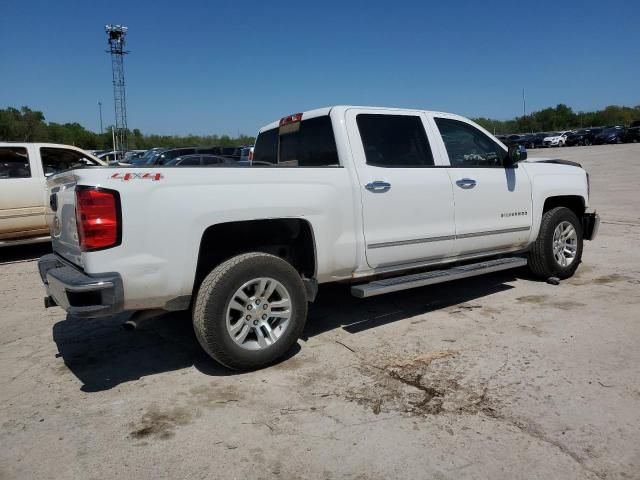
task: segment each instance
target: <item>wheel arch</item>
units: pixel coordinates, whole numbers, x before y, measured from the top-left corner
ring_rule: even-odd
[[[221,223],[208,226],[202,233],[199,244],[196,271],[192,293],[196,293],[202,281],[213,268],[232,257],[243,253],[254,252],[270,253],[287,261],[297,270],[303,278],[311,279],[315,278],[317,270],[317,254],[316,243],[313,226],[307,219],[297,218],[270,218],[266,219],[245,220]]]
[[[534,196],[533,207],[533,221],[530,242],[532,243],[536,240],[538,236],[543,215],[548,211],[554,208],[562,206],[568,208],[575,213],[578,218],[582,218],[588,204],[586,198],[580,190],[575,190],[569,194],[555,194],[551,192],[545,196]]]
[[[580,220],[586,208],[586,203],[585,198],[579,195],[558,195],[548,197],[545,199],[542,212],[543,214],[554,208],[562,206],[566,207],[573,211]]]

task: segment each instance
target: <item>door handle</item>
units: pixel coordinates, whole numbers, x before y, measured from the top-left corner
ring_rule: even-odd
[[[470,189],[475,187],[476,186],[476,182],[474,179],[464,178],[456,181],[456,184],[460,187],[464,189]]]
[[[374,181],[365,185],[366,189],[372,192],[379,193],[387,192],[391,188],[391,184],[387,182],[381,181]]]

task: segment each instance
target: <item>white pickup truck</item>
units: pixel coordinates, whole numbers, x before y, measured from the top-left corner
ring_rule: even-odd
[[[67,145],[40,143],[0,142],[0,247],[12,245],[49,241],[49,229],[45,217],[46,205],[49,200],[45,178],[55,173],[81,165],[106,165],[103,162],[77,147]]]
[[[282,356],[297,340],[306,322],[307,303],[315,298],[318,283],[350,282],[353,295],[365,297],[528,265],[535,276],[567,278],[573,274],[581,261],[583,242],[595,237],[600,219],[589,208],[589,176],[578,164],[561,160],[528,161],[521,146],[508,149],[487,131],[465,118],[452,114],[405,109],[337,106],[287,116],[259,130],[251,167],[81,168],[58,174],[48,179],[51,229],[54,253],[41,258],[38,266],[47,290],[45,306],[59,305],[75,316],[93,317],[125,311],[167,311],[191,309],[196,336],[204,349],[219,362],[233,369],[247,369],[267,365]]]

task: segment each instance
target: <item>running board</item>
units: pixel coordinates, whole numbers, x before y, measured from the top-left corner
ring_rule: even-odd
[[[363,298],[414,288],[451,281],[504,270],[525,266],[527,263],[527,259],[520,257],[509,257],[452,267],[447,269],[426,272],[398,277],[383,279],[364,284],[352,286],[351,291],[352,295],[359,298]]]

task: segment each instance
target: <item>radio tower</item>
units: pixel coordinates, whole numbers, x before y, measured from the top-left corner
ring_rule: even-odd
[[[130,53],[124,50],[125,42],[125,38],[128,28],[120,25],[106,25],[105,28],[108,38],[109,50],[106,52],[111,54],[114,97],[115,119],[115,125],[113,134],[114,138],[114,149],[117,151],[127,151],[127,122],[126,107],[125,84],[123,60],[125,54]]]

